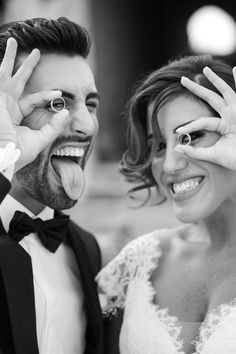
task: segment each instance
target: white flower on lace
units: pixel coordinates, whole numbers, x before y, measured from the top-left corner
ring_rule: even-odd
[[[109,298],[103,294],[99,294],[99,299],[102,310],[102,314],[104,318],[111,318],[117,316],[118,312],[118,308],[121,308],[122,306],[121,301],[119,300],[117,296],[116,296]]]
[[[0,148],[0,171],[3,171],[9,166],[17,161],[20,155],[20,150],[18,149],[16,149],[15,143],[11,142],[9,142],[6,146],[5,148]]]

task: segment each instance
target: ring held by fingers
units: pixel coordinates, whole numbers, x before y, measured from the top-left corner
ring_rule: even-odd
[[[59,98],[54,98],[50,103],[50,105],[53,111],[55,112],[59,112],[63,110],[66,106],[66,102],[64,98],[62,97],[57,97]]]
[[[181,133],[183,134],[179,134],[178,137],[178,143],[181,145],[190,145],[191,143],[191,138],[190,134],[186,133]]]

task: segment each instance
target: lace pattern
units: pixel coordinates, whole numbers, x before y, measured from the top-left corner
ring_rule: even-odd
[[[171,316],[168,309],[167,308],[161,309],[158,305],[156,308],[156,313],[158,318],[164,325],[169,334],[178,353],[183,354],[184,354],[183,347],[183,341],[181,337],[182,326],[181,325],[179,321],[176,316]]]
[[[196,340],[192,342],[195,346],[196,350],[196,352],[192,354],[201,354],[204,348],[206,343],[211,336],[215,331],[219,323],[231,313],[232,309],[236,309],[236,298],[231,301],[231,302],[217,306],[215,309],[211,310],[202,324],[200,328],[199,336],[198,336]]]
[[[103,294],[102,307],[104,316],[116,314],[116,308],[124,308],[126,299],[126,295],[127,289],[134,280],[148,280],[153,270],[157,267],[159,259],[161,255],[161,251],[159,247],[159,241],[157,235],[157,231],[149,234],[139,237],[131,242],[105,267],[97,274],[96,280],[98,284],[99,292]]]
[[[160,230],[150,234],[142,236],[129,243],[98,275],[96,278],[100,290],[103,295],[103,301],[102,308],[105,315],[114,315],[118,307],[126,309],[120,337],[120,353],[125,354],[184,354],[183,341],[181,337],[182,327],[179,319],[175,316],[171,316],[167,308],[164,309],[154,302],[155,290],[150,279],[153,272],[157,267],[162,253],[160,243]],[[226,304],[222,304],[209,312],[199,329],[199,336],[192,342],[195,348],[194,354],[236,354],[236,348],[235,331],[236,325],[236,299]]]

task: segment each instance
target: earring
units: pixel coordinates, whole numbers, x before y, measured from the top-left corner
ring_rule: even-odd
[[[191,144],[191,138],[190,134],[186,133],[181,133],[183,134],[179,134],[178,137],[178,143],[182,145],[187,145]]]
[[[50,102],[50,105],[51,107],[54,112],[58,112],[62,110],[66,107],[66,103],[64,98],[63,97],[59,97],[54,99]]]

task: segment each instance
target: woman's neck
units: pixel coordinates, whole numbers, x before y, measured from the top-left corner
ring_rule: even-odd
[[[207,228],[212,246],[217,248],[228,247],[236,246],[236,199],[231,199],[226,201],[212,214],[203,220],[202,222]]]

